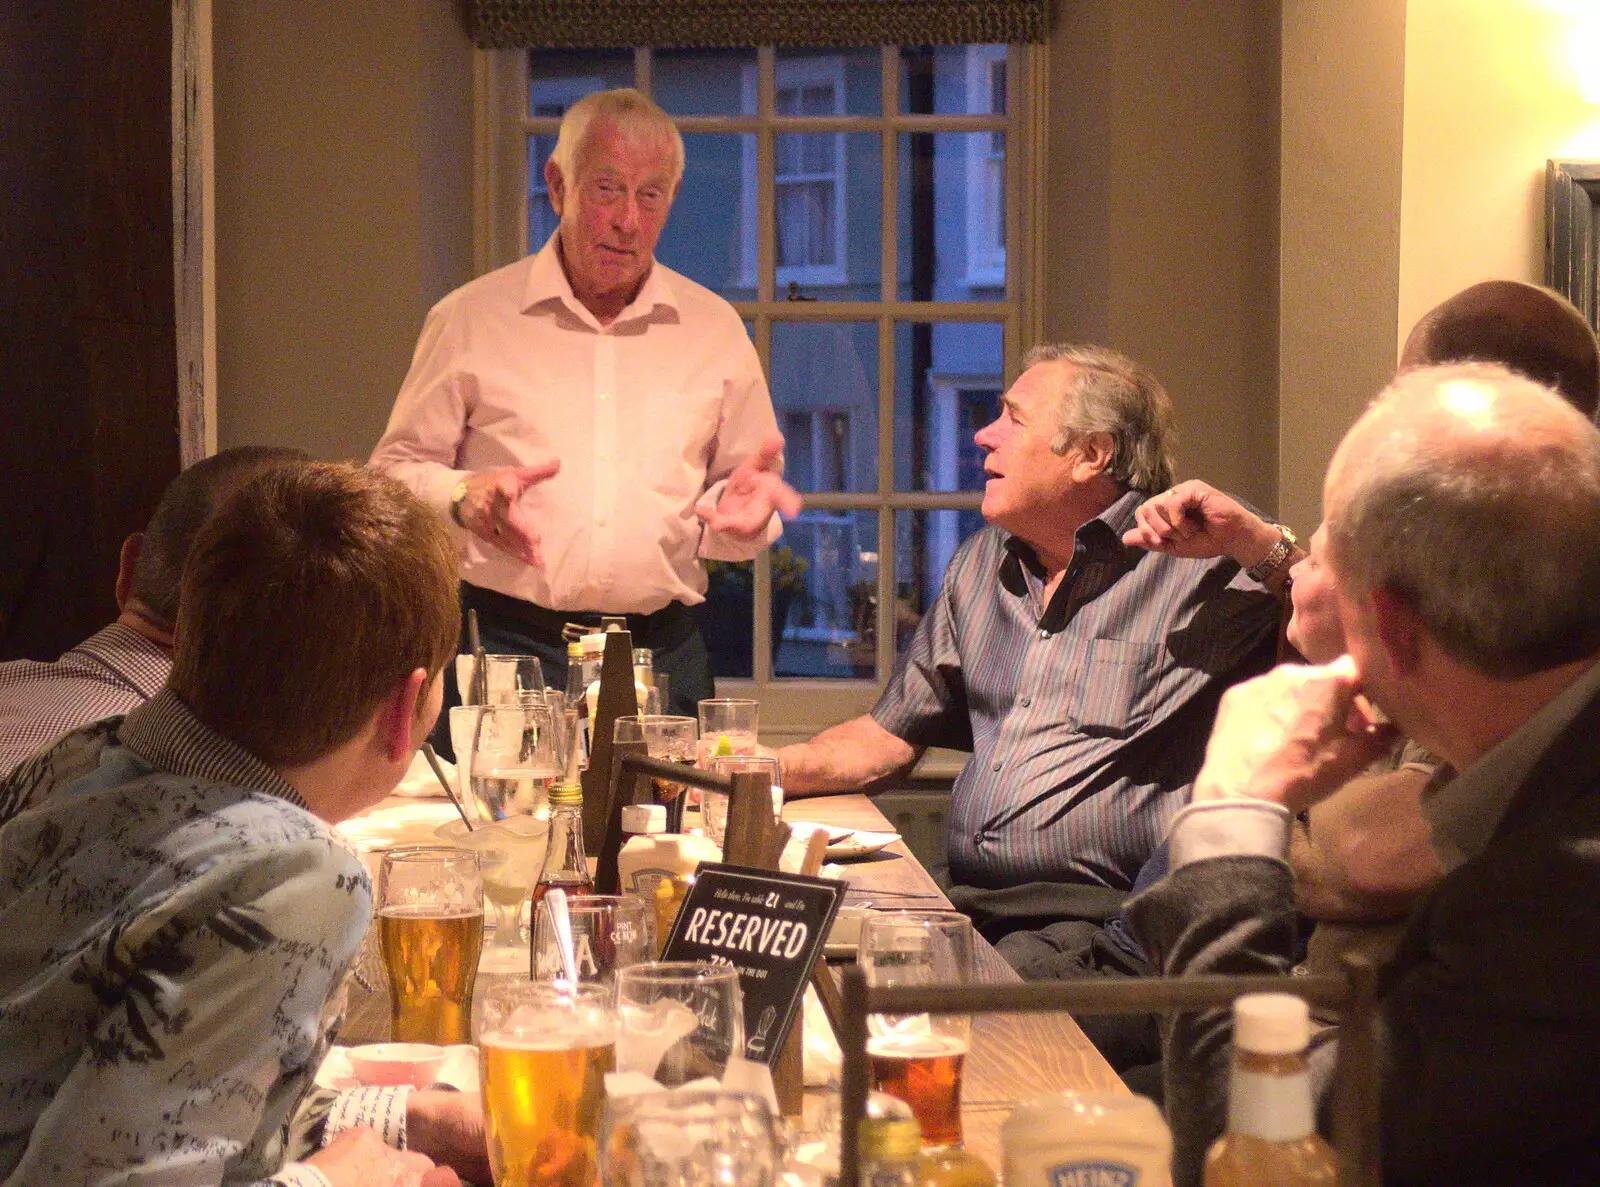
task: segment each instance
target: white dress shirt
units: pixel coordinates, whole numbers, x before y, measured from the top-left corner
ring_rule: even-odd
[[[462,531],[464,581],[555,610],[649,613],[675,601],[702,602],[707,580],[699,559],[749,560],[782,530],[776,515],[764,540],[743,541],[706,530],[695,514],[696,503],[720,497],[722,480],[777,428],[770,397],[753,345],[736,310],[716,294],[655,262],[635,301],[605,327],[574,297],[552,240],[538,253],[477,279],[447,296],[430,311],[389,422],[369,464],[400,479],[444,515],[456,483],[470,472],[560,458],[560,473],[524,492],[522,502],[541,541],[543,568],[534,568]]]

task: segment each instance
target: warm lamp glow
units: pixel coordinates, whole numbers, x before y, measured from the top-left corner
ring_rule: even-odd
[[[1586,102],[1600,106],[1600,4],[1595,0],[1547,0],[1550,8],[1562,14],[1566,22],[1566,53],[1581,95]]]

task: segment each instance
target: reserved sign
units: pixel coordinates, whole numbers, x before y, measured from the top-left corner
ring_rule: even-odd
[[[743,1000],[747,1058],[772,1066],[799,1011],[812,971],[824,948],[825,938],[846,890],[845,882],[710,863],[700,865],[695,881],[677,915],[662,954],[662,960],[730,964],[738,970]]]

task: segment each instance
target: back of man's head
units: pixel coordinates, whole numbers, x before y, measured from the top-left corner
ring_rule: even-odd
[[[1403,600],[1442,648],[1458,661],[1496,679],[1514,679],[1600,653],[1600,649],[1600,429],[1548,389],[1498,366],[1462,364],[1402,372],[1351,429],[1330,467],[1325,521],[1339,583],[1351,595],[1382,588]]]
[[[1554,291],[1517,281],[1492,280],[1476,284],[1454,295],[1422,316],[1408,338],[1401,356],[1401,367],[1426,366],[1472,361],[1498,364],[1549,387],[1593,420],[1600,401],[1600,355],[1595,336],[1580,310]]]
[[[309,460],[302,450],[281,447],[243,446],[222,451],[183,470],[166,488],[148,524],[134,570],[130,592],[156,624],[170,633],[177,619],[183,566],[197,533],[210,514],[249,479],[274,466],[289,462]]]
[[[314,762],[356,736],[388,696],[418,667],[435,677],[456,649],[459,628],[457,554],[440,518],[397,482],[378,473],[345,463],[307,462],[276,467],[248,482],[200,531],[185,568],[170,687],[205,724],[269,764],[281,767]]]

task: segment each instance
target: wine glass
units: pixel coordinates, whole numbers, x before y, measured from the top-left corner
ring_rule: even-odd
[[[493,822],[520,815],[548,816],[548,790],[561,776],[563,765],[562,733],[555,712],[542,696],[519,704],[485,706],[479,714],[469,753],[470,795],[482,819]]]
[[[721,1078],[731,1057],[744,1055],[743,1007],[737,972],[733,966],[700,962],[646,962],[618,970],[616,981],[618,1016],[618,1070],[639,1072],[670,1088],[704,1077]]]

